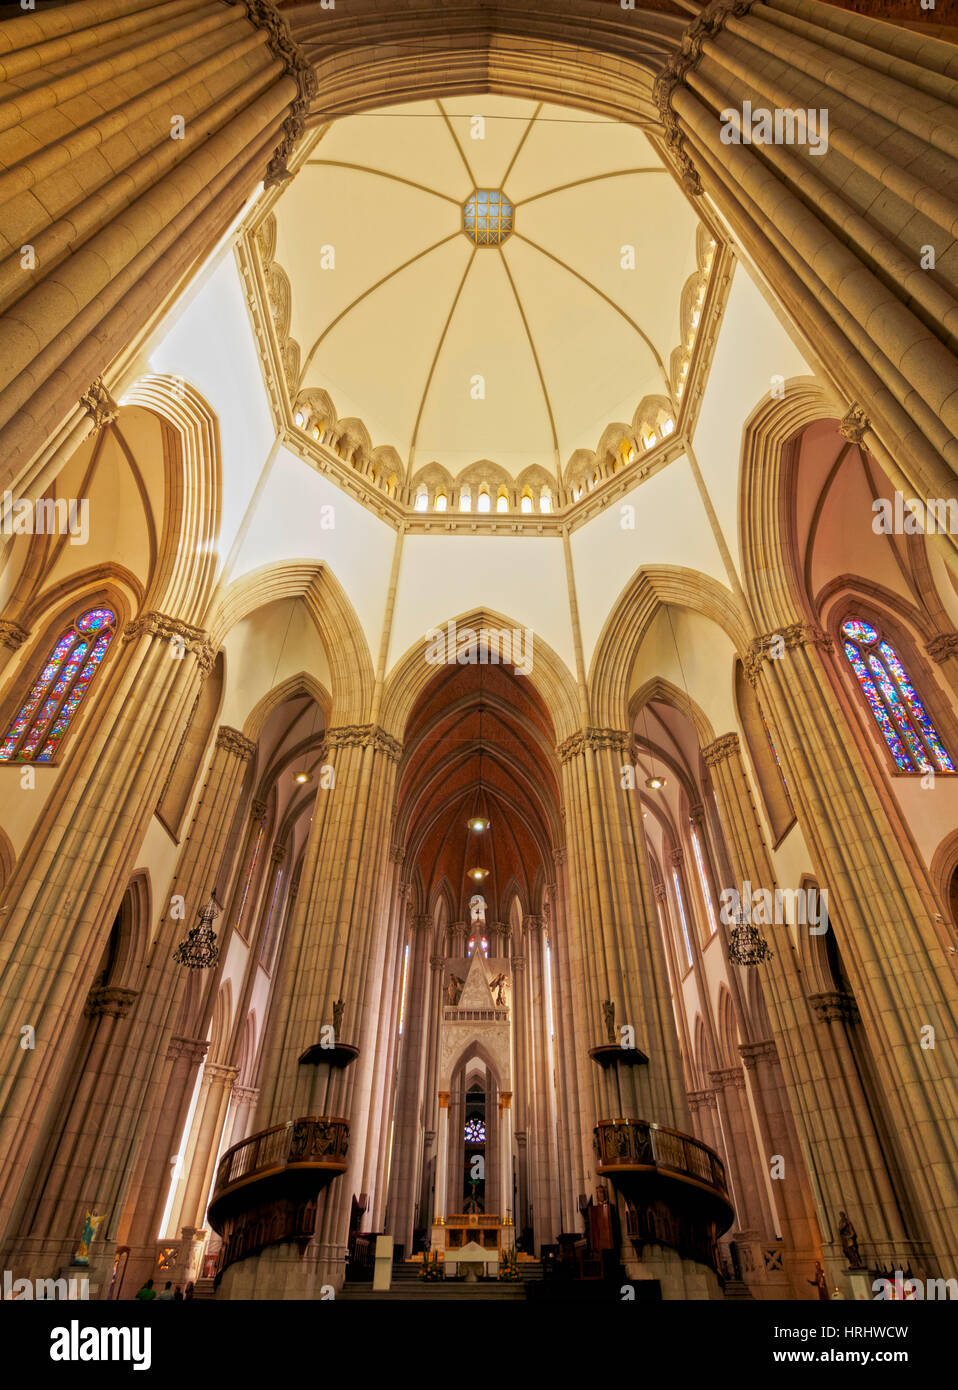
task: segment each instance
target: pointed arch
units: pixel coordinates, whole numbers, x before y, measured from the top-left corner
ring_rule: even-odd
[[[664,565],[642,567],[627,584],[613,605],[596,645],[588,680],[591,699],[593,722],[599,727],[624,728],[627,721],[628,683],[643,639],[660,607],[670,605],[698,613],[716,623],[729,637],[739,652],[747,650],[750,633],[747,617],[742,612],[732,591],[711,577],[685,567]]]
[[[148,374],[135,381],[121,399],[120,406],[140,405],[168,423],[167,486],[163,532],[160,541],[155,572],[147,597],[148,606],[198,625],[213,591],[218,563],[218,550],[222,497],[222,466],[218,423],[215,413],[198,391],[181,377]]]
[[[628,708],[630,728],[644,706],[655,701],[669,706],[688,718],[695,731],[699,746],[703,747],[714,741],[715,735],[713,726],[700,705],[666,678],[657,675],[648,680],[630,696]]]
[[[530,673],[516,678],[529,682],[539,695],[551,714],[558,744],[573,733],[581,724],[575,681],[567,666],[537,632],[533,639],[533,668]],[[437,667],[425,661],[423,643],[421,638],[395,662],[385,682],[380,721],[385,730],[401,741],[411,712],[437,671]],[[450,619],[457,629],[513,629],[522,625],[493,610],[480,607]]]
[[[219,594],[207,623],[214,644],[218,646],[232,627],[256,609],[284,598],[302,598],[314,622],[327,655],[332,679],[332,696],[329,711],[330,726],[367,722],[372,709],[375,678],[369,647],[359,619],[343,588],[327,564],[312,559],[297,559],[278,564],[264,565],[234,580]]]
[[[310,673],[301,671],[281,681],[263,696],[248,714],[242,728],[243,735],[253,741],[258,739],[271,712],[287,701],[299,697],[308,697],[322,710],[325,726],[329,725],[332,708],[332,697],[323,684]]]

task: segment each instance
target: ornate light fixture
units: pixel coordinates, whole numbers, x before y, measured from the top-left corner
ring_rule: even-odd
[[[184,940],[180,942],[173,954],[173,959],[179,964],[189,969],[202,969],[209,968],[216,964],[219,954],[213,923],[223,910],[217,900],[214,886],[209,900],[199,912],[199,925],[191,929]]]
[[[478,833],[482,833],[489,828],[489,819],[481,815],[477,815],[470,818],[467,823],[468,828],[472,831]]]
[[[736,922],[729,932],[728,959],[731,963],[747,967],[757,966],[773,958],[773,953],[767,941],[762,935],[758,927],[750,922],[743,922],[740,908],[736,916]]]
[[[666,785],[666,779],[664,775],[654,773],[646,779],[646,787],[652,790],[658,790]]]
[[[307,783],[311,778],[311,774],[305,769],[294,774],[294,782],[301,785]]]

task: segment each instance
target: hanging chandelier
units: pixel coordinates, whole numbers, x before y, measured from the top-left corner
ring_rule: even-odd
[[[735,925],[730,930],[728,940],[728,959],[731,963],[746,967],[757,966],[773,958],[773,953],[767,941],[760,932],[759,928],[750,922],[742,922],[741,909],[738,909]]]
[[[216,899],[215,886],[208,901],[198,914],[199,925],[191,929],[184,940],[180,942],[173,954],[174,961],[188,969],[206,969],[216,964],[219,954],[213,923],[223,910]]]

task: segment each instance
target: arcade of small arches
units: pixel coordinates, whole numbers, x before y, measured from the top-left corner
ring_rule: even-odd
[[[557,102],[549,65],[528,35],[541,92],[478,77],[467,99],[437,81],[432,48],[413,91],[393,73],[387,28],[382,95],[352,77],[310,121],[309,134],[229,225],[205,221],[188,287],[168,265],[162,311],[123,338],[78,411],[52,425],[16,483],[32,496],[90,501],[90,538],[5,531],[0,569],[0,1015],[12,1041],[0,1074],[0,1261],[17,1276],[53,1277],[84,1243],[94,1297],[125,1300],[150,1276],[221,1299],[318,1297],[325,1286],[365,1293],[379,1234],[391,1236],[403,1274],[641,1284],[663,1299],[817,1299],[889,1270],[947,1277],[957,1255],[955,1125],[939,1122],[953,1081],[958,927],[958,572],[949,538],[875,531],[874,504],[926,467],[929,436],[905,431],[890,389],[854,393],[808,343],[822,321],[785,274],[774,286],[747,217],[727,219],[689,86],[671,91],[685,134],[670,139],[652,126],[650,54],[639,54],[641,123],[622,137],[605,96],[581,97],[589,128],[569,137],[570,183],[651,180],[646,208],[683,204],[675,246],[652,247],[624,334],[635,356],[614,383],[593,284],[551,365],[540,359],[550,335],[530,325],[515,400],[468,436],[441,358],[464,324],[412,282],[415,219],[381,192],[356,232],[391,249],[382,275],[314,296],[315,182],[340,177],[336,139],[361,152],[364,113],[388,100],[417,107],[424,133],[397,144],[385,183],[405,199],[404,146],[419,163],[474,103],[485,103],[515,172],[460,170],[444,205],[456,237],[450,284],[499,273],[496,302],[530,323],[551,295],[526,211],[559,195],[542,108]],[[458,220],[469,189],[520,188],[515,224],[500,245],[471,247]],[[751,911],[751,891],[787,888],[827,902],[826,927]],[[375,295],[388,277],[429,321],[426,369]],[[482,634],[520,629],[532,638],[525,669],[503,660]],[[447,628],[481,635],[435,665],[422,634]],[[619,139],[648,144],[650,167],[595,161]],[[313,54],[317,6],[287,6],[296,43]],[[276,94],[255,151],[261,168],[291,97]],[[666,50],[690,22],[665,8],[647,30]],[[553,223],[570,243],[549,253],[572,264],[581,226],[572,214]],[[838,43],[813,0],[774,0],[774,15],[808,10]],[[345,247],[351,205],[334,201]],[[391,352],[400,390],[376,367]],[[429,529],[439,513],[471,521]],[[36,1047],[15,1044],[29,1018]]]

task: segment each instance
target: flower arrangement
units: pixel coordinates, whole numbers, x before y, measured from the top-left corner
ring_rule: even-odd
[[[419,1273],[419,1279],[426,1281],[440,1281],[443,1276],[443,1269],[439,1259],[439,1250],[425,1252],[422,1267]]]
[[[498,1280],[503,1281],[515,1282],[522,1278],[519,1270],[516,1251],[512,1248],[503,1252],[499,1263]]]

